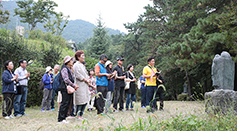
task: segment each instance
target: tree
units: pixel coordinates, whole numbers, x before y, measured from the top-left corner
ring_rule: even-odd
[[[9,16],[10,14],[8,10],[3,10],[3,7],[1,3],[3,1],[0,0],[0,24],[4,24],[8,22],[9,20]]]
[[[47,21],[51,16],[51,15],[55,15],[58,14],[54,11],[54,7],[55,7],[59,6],[53,1],[49,0],[39,0],[36,2],[33,0],[27,0],[25,1],[16,1],[17,5],[20,8],[17,8],[14,10],[15,14],[15,16],[18,15],[22,18],[21,22],[30,24],[29,25],[29,29],[32,31],[36,27],[37,23],[43,23]]]
[[[93,30],[93,36],[91,40],[91,45],[90,43],[89,51],[91,55],[92,58],[96,58],[97,59],[102,54],[106,54],[108,50],[109,47],[107,46],[109,45],[108,42],[108,36],[107,34],[108,32],[104,26],[104,24],[102,24],[102,19],[99,15],[99,19],[97,19],[97,25]]]
[[[67,15],[69,16],[63,16],[63,13],[61,12],[58,14],[56,14],[55,18],[53,18],[49,19],[45,25],[43,25],[46,30],[47,31],[51,31],[52,33],[53,34],[58,35],[62,35],[62,33],[64,29],[67,25],[69,21],[68,18],[71,16]]]

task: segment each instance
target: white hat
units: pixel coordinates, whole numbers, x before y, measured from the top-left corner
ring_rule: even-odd
[[[105,64],[105,68],[106,67],[110,64],[112,63],[112,62],[108,60]]]
[[[50,71],[51,70],[53,69],[49,66],[47,66],[46,69],[46,73]]]

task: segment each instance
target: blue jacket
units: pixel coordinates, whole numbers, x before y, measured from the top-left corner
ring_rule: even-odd
[[[114,77],[110,79],[108,79],[108,91],[112,91],[113,93],[114,89]],[[108,74],[112,74],[113,73],[109,72],[106,68],[106,70]]]
[[[99,86],[108,86],[108,81],[107,76],[103,76],[99,77],[96,76],[96,85]],[[100,73],[107,73],[105,67],[105,65],[104,65],[99,62],[98,63],[98,64],[100,68]]]
[[[2,81],[3,85],[2,89],[2,93],[12,93],[16,94],[17,93],[16,86],[14,86],[14,81],[11,81],[11,80],[13,77],[9,70],[5,70],[2,75]],[[15,75],[14,73],[13,75]]]
[[[52,89],[51,82],[50,84],[51,80],[51,76],[52,75],[44,74],[43,78],[44,88],[51,89]]]

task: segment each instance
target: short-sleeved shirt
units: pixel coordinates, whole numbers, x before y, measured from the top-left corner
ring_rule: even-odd
[[[149,65],[150,66],[145,66],[143,70],[143,74],[148,75],[148,76],[152,74],[152,68],[155,74],[157,72],[156,68],[152,67]],[[151,78],[144,78],[146,79],[145,86],[156,86],[156,77],[152,77],[152,81]]]
[[[117,71],[117,75],[118,77],[123,76],[125,76],[125,71],[123,66],[119,67],[121,66],[118,65],[114,67],[113,70],[114,72],[116,70]],[[124,79],[116,79],[115,82],[115,87],[125,87],[125,84]]]
[[[146,81],[144,77],[143,79],[143,75],[141,76],[140,77],[140,82],[145,81]],[[144,89],[145,87],[145,83],[141,83],[141,89]]]

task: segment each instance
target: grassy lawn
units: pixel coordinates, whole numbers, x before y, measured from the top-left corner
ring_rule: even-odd
[[[95,111],[91,112],[85,111],[83,117],[88,120],[82,121],[77,121],[74,119],[69,119],[70,123],[66,124],[58,123],[57,120],[58,113],[57,110],[48,112],[41,112],[40,107],[36,107],[26,108],[26,113],[30,116],[25,116],[18,118],[14,119],[6,120],[2,118],[0,120],[0,131],[11,130],[16,130],[20,131],[29,130],[69,130],[100,130],[100,129],[104,130],[123,129],[124,126],[127,130],[129,128],[139,121],[142,123],[148,123],[152,121],[152,123],[159,122],[170,119],[170,118],[175,117],[181,114],[186,116],[193,115],[202,117],[206,115],[204,111],[204,102],[176,101],[165,101],[165,106],[164,111],[157,111],[153,113],[146,113],[146,109],[140,107],[140,103],[135,103],[135,111],[120,112],[111,114],[107,114],[102,116],[98,116]]]

